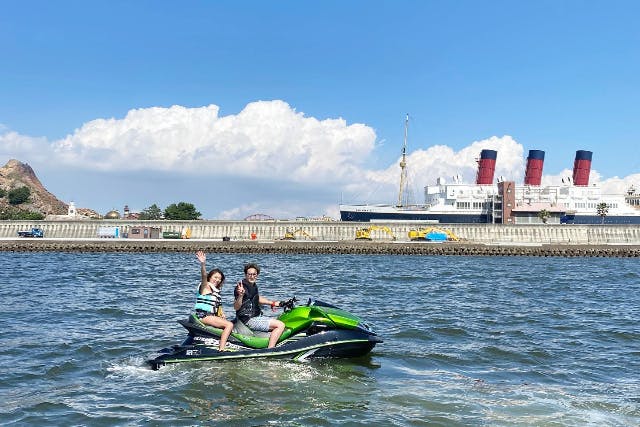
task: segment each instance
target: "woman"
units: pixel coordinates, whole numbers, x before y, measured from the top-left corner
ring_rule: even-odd
[[[206,263],[206,254],[202,251],[197,251],[196,256],[201,265],[201,283],[199,287],[195,308],[195,313],[200,320],[205,324],[216,328],[223,329],[219,342],[219,351],[224,351],[227,340],[233,328],[233,323],[227,320],[222,309],[220,292],[224,282],[225,277],[223,273],[220,269],[213,269],[207,274],[205,265]]]

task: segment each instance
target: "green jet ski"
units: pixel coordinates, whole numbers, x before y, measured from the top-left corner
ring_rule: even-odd
[[[203,324],[193,313],[188,319],[177,321],[188,330],[188,336],[182,344],[160,350],[155,358],[146,361],[155,370],[164,365],[183,362],[233,360],[248,358],[277,358],[301,361],[317,358],[345,358],[362,356],[370,352],[377,343],[384,342],[371,329],[356,316],[331,304],[311,299],[304,305],[294,305],[298,301],[295,297],[280,304],[285,310],[278,318],[285,324],[285,330],[274,348],[267,348],[269,333],[252,331],[238,319],[234,320],[234,328],[228,340],[225,351],[218,351],[219,338],[223,330]]]

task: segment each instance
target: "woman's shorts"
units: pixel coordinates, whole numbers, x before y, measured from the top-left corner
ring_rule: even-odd
[[[202,319],[208,316],[213,316],[214,314],[213,312],[209,312],[202,310],[197,309],[195,312],[196,316],[200,319]]]
[[[257,316],[259,317],[254,317],[250,319],[246,322],[246,326],[253,330],[258,331],[269,332],[270,330],[269,325],[272,318],[265,316]]]

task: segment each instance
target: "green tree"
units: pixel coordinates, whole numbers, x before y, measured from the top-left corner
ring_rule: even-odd
[[[194,205],[190,203],[182,202],[177,203],[179,204],[172,204],[165,208],[164,215],[165,219],[170,220],[195,220],[200,218],[201,213],[196,210]]]
[[[2,208],[0,208],[0,220],[44,220],[44,215],[38,212],[34,212],[25,210],[18,207],[13,206],[9,205]]]
[[[601,223],[604,224],[605,218],[608,214],[608,207],[607,203],[604,202],[600,203],[596,206],[597,213],[601,218]]]
[[[152,205],[146,208],[140,212],[139,217],[140,220],[158,220],[162,219],[162,211],[156,204],[152,204]]]
[[[549,211],[545,209],[543,209],[538,212],[537,216],[541,219],[544,224],[546,224],[551,215]]]
[[[7,193],[5,189],[4,191],[4,189],[0,188],[0,198],[1,198],[5,197]]]
[[[18,205],[26,202],[29,200],[31,193],[29,187],[24,186],[19,188],[8,191],[8,198],[10,205]]]
[[[24,211],[20,213],[13,219],[20,220],[41,220],[46,219],[44,215],[38,212],[37,212]]]

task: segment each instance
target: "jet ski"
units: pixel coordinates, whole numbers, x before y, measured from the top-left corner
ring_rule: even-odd
[[[193,313],[187,319],[177,321],[188,331],[188,335],[182,344],[160,350],[157,356],[146,361],[155,371],[164,365],[185,362],[234,360],[248,358],[276,358],[303,361],[318,358],[346,358],[363,356],[370,352],[377,343],[383,342],[369,326],[356,316],[331,304],[316,300],[309,299],[305,305],[296,305],[297,299],[294,297],[279,304],[285,311],[277,318],[285,324],[285,330],[274,348],[267,348],[270,333],[253,331],[238,319],[233,320],[234,326],[224,351],[218,351],[219,338],[223,330],[203,324]]]

